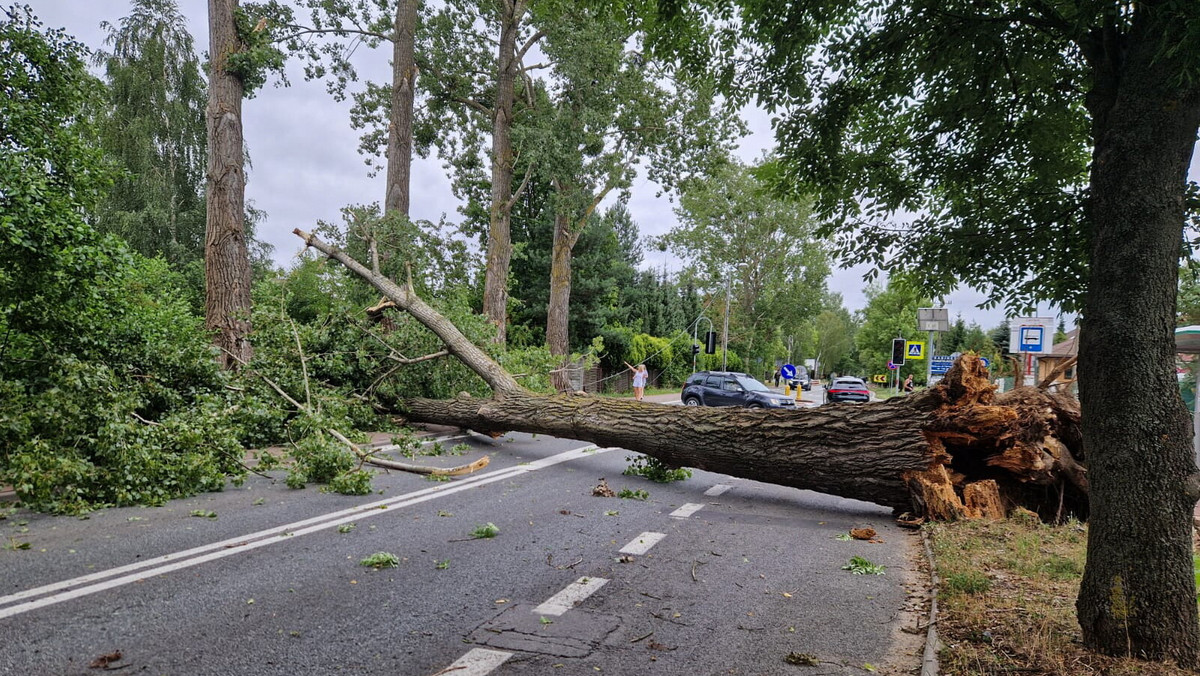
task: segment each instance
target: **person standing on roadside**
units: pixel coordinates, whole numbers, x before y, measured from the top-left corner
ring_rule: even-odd
[[[913,377],[910,373],[905,380],[903,384],[903,390],[906,394],[914,392]]]
[[[623,363],[634,373],[632,384],[636,401],[642,401],[644,396],[644,391],[648,377],[648,373],[644,364],[640,364],[635,368],[627,362]]]

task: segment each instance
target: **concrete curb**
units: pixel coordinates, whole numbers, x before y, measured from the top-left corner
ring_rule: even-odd
[[[931,600],[925,647],[922,659],[921,670],[921,676],[938,676],[940,667],[938,655],[941,645],[936,628],[936,624],[938,620],[938,589],[940,584],[931,547],[928,536],[925,530],[921,528],[921,536],[930,571],[931,585]]]

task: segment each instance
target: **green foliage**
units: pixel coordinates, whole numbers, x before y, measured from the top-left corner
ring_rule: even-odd
[[[356,524],[352,523],[348,523],[339,525],[337,529],[338,533],[343,534],[347,534],[351,532],[356,529]]]
[[[626,457],[629,464],[623,472],[624,475],[635,476],[640,476],[658,483],[666,483],[686,480],[692,476],[691,470],[684,468],[675,468],[652,456],[639,455]]]
[[[207,99],[206,86],[190,33],[173,0],[136,0],[118,27],[104,22],[101,27],[109,32],[105,44],[112,51],[96,53],[94,62],[103,67],[108,85],[105,104],[97,113],[99,138],[108,158],[120,171],[115,183],[102,200],[93,221],[99,231],[119,235],[137,252],[150,257],[162,255],[179,270],[191,263],[201,263],[192,279],[198,292],[202,292],[205,221],[204,183],[207,160],[205,110]]]
[[[644,490],[621,489],[616,496],[623,499],[632,499],[642,501],[649,500],[649,493]]]
[[[883,575],[886,567],[875,564],[864,558],[859,556],[855,556],[850,559],[848,564],[842,567],[843,570],[847,570],[856,575]]]
[[[488,523],[478,526],[470,533],[470,537],[474,539],[483,539],[494,538],[499,532],[499,528],[494,524],[488,521]]]
[[[781,198],[771,193],[759,174],[766,170],[762,166],[753,168],[730,164],[706,179],[691,181],[684,186],[678,211],[680,224],[659,240],[659,245],[669,249],[688,263],[687,275],[712,296],[724,296],[728,282],[731,306],[730,345],[746,357],[755,357],[784,335],[794,335],[821,310],[829,268],[826,246],[815,235],[816,224],[807,199]],[[749,368],[749,362],[738,368]]]
[[[854,336],[864,373],[884,373],[891,356],[892,340],[898,337],[925,342],[928,336],[917,330],[917,308],[929,307],[932,303],[903,278],[891,277],[885,289],[874,283],[866,290],[867,304],[863,311],[864,322]],[[907,360],[900,370],[902,379],[911,373],[918,382],[924,381],[925,360]]]
[[[346,495],[367,495],[373,492],[371,481],[375,473],[368,470],[358,469],[341,473],[330,480],[326,490]]]
[[[360,565],[377,569],[398,567],[400,561],[399,557],[394,554],[386,552],[377,552],[361,560]]]
[[[291,22],[292,12],[291,8],[273,0],[261,3],[247,3],[234,10],[235,32],[240,43],[237,49],[224,54],[226,71],[236,76],[241,81],[245,98],[252,98],[258,89],[265,85],[273,72],[283,84],[287,84],[285,72],[287,54],[277,46],[280,36],[280,30]]]
[[[218,518],[217,512],[210,510],[206,510],[198,509],[190,511],[190,516],[203,518],[214,519],[214,520]]]
[[[355,459],[352,453],[338,442],[321,434],[311,434],[300,439],[293,447],[291,453],[295,462],[293,472],[303,475],[306,480],[321,483],[328,483],[343,474],[351,471],[355,463]]]

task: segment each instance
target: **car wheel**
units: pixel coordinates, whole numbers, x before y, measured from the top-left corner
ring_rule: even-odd
[[[693,406],[693,407],[702,405],[699,399],[695,397],[689,397],[684,400],[684,404],[687,406]]]
[[[756,409],[763,408],[762,404],[756,403],[751,403],[747,405],[747,408],[752,409]]]

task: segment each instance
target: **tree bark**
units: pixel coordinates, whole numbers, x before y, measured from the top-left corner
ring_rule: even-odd
[[[416,73],[415,52],[415,38],[419,1],[415,0],[398,0],[394,22],[395,39],[392,58],[393,76],[387,159],[387,183],[384,212],[397,211],[408,217],[410,209],[412,148],[412,131]]]
[[[1172,659],[1186,666],[1196,666],[1200,640],[1192,557],[1192,515],[1198,495],[1189,419],[1176,387],[1174,341],[1177,278],[1187,169],[1200,123],[1200,88],[1176,81],[1185,70],[1174,59],[1195,58],[1159,53],[1160,39],[1170,31],[1162,6],[1137,5],[1131,30],[1121,39],[1096,35],[1085,51],[1096,76],[1086,102],[1093,121],[1094,148],[1088,209],[1094,237],[1079,354],[1079,385],[1092,500],[1087,562],[1076,606],[1085,644],[1100,652],[1159,660]]]
[[[252,355],[250,340],[251,274],[244,225],[244,158],[241,113],[244,86],[239,78],[225,69],[228,56],[243,47],[236,31],[234,16],[239,0],[209,0],[210,65],[209,100],[207,108],[208,162],[206,191],[207,213],[205,250],[206,292],[206,325],[219,349],[217,359],[225,369],[235,368],[239,361],[248,363]]]
[[[514,164],[511,134],[512,130],[516,75],[520,63],[516,53],[516,44],[526,6],[525,0],[501,0],[501,29],[497,61],[497,79],[493,123],[491,182],[491,204],[489,212],[488,253],[483,304],[485,314],[497,328],[495,343],[506,344],[508,286],[507,285],[512,252],[510,228],[512,187]]]
[[[569,337],[569,313],[572,276],[572,263],[573,247],[578,238],[578,233],[573,231],[570,218],[566,214],[556,213],[555,218],[551,258],[550,285],[547,312],[546,341],[551,355],[561,357],[560,367],[551,381],[556,390],[562,392],[570,389],[565,369],[570,352]]]
[[[1020,506],[1035,510],[1048,520],[1063,514],[1087,515],[1087,478],[1080,461],[1079,413],[1075,400],[1025,387],[997,397],[978,356],[965,355],[938,386],[917,394],[868,405],[835,405],[800,411],[681,407],[569,394],[548,396],[531,393],[413,293],[374,273],[339,250],[298,229],[306,243],[347,266],[440,337],[449,350],[493,388],[493,398],[462,397],[446,401],[415,399],[382,402],[413,420],[472,428],[481,432],[526,431],[594,442],[644,453],[674,465],[694,467],[762,481],[860,499],[937,519],[995,515],[997,503],[1007,510]]]

